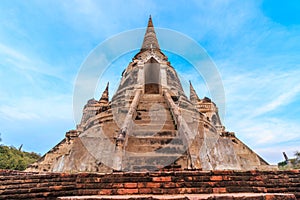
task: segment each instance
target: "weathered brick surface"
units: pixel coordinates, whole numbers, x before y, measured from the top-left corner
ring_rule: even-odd
[[[0,199],[54,199],[60,196],[93,195],[156,195],[167,194],[171,195],[180,194],[208,194],[213,193],[217,194],[232,193],[291,193],[300,199],[300,170],[284,171],[205,171],[170,171],[131,173],[114,173],[110,174],[84,173],[49,173],[43,174],[4,170],[0,170]],[[275,199],[278,197],[272,195],[268,197],[264,197],[264,199]]]

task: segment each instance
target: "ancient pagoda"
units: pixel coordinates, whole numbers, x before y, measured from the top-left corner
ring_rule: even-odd
[[[28,167],[27,171],[66,172],[77,172],[84,171],[109,173],[113,171],[148,171],[164,169],[172,169],[181,170],[188,169],[211,170],[239,170],[268,169],[270,165],[235,136],[234,132],[227,132],[221,121],[216,104],[209,98],[199,98],[190,82],[190,98],[186,96],[174,67],[170,63],[166,55],[161,51],[152,21],[150,16],[141,49],[135,56],[124,71],[118,88],[113,97],[109,100],[108,85],[99,100],[92,99],[88,101],[83,110],[82,118],[76,129],[67,132],[66,137],[38,161],[32,165]]]

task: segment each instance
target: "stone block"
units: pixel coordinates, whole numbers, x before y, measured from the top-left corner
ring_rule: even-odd
[[[168,176],[166,177],[154,177],[152,178],[153,182],[169,182],[173,179],[172,178]]]
[[[212,181],[222,181],[223,179],[223,177],[221,176],[211,176],[210,179]]]

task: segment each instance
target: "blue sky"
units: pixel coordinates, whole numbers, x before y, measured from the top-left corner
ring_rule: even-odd
[[[81,65],[92,49],[109,37],[124,31],[145,27],[150,13],[156,27],[166,28],[178,31],[194,39],[204,48],[214,61],[222,77],[226,98],[226,115],[223,122],[227,129],[235,132],[238,137],[270,163],[276,163],[283,160],[282,151],[286,151],[290,157],[295,151],[300,149],[300,5],[296,0],[284,1],[233,1],[229,0],[195,1],[145,1],[141,0],[129,1],[125,4],[121,1],[65,0],[38,1],[2,0],[0,4],[0,133],[4,144],[17,146],[24,144],[24,150],[38,152],[42,154],[51,148],[63,138],[66,131],[75,128],[72,105],[74,82]],[[105,74],[104,83],[100,83],[94,97],[98,99],[108,80],[112,83],[111,94],[118,83],[122,71],[130,61],[133,53],[121,57]],[[180,63],[175,54],[170,56],[171,62],[184,80],[192,80],[200,98],[209,94],[200,77],[191,76],[192,68]]]

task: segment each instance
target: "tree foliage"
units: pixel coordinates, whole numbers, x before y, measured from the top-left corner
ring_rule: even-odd
[[[0,169],[4,169],[21,170],[25,170],[27,166],[33,163],[39,159],[40,157],[40,155],[36,153],[32,152],[31,153],[22,151],[19,150],[14,147],[9,147],[4,145],[0,145]]]
[[[296,157],[291,159],[290,159],[287,161],[279,162],[278,165],[279,169],[283,170],[294,169],[300,169],[300,151],[296,151],[294,155]]]
[[[300,168],[300,152],[298,151],[296,152],[295,153],[295,157],[296,155],[294,163],[295,167],[296,168]]]

